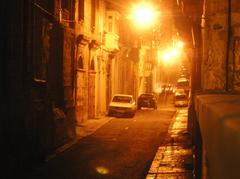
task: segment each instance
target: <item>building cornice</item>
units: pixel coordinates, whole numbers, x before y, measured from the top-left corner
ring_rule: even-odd
[[[85,45],[89,44],[91,39],[89,39],[91,38],[83,34],[81,34],[77,36],[76,39],[76,43],[79,44]]]

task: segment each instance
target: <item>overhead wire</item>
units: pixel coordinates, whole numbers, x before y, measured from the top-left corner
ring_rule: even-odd
[[[33,2],[33,6],[34,5],[41,10],[47,14],[51,16],[56,19],[57,19],[59,18],[44,8],[40,5],[35,2]],[[75,20],[63,19],[61,17],[60,21],[69,22],[75,22]],[[59,13],[62,13],[61,10],[62,12],[61,7],[59,11],[61,12]]]

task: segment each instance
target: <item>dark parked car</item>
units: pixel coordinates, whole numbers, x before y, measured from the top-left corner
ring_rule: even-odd
[[[155,94],[153,93],[145,93],[141,94],[138,98],[137,103],[137,109],[141,109],[142,107],[151,108],[157,109],[157,98]]]

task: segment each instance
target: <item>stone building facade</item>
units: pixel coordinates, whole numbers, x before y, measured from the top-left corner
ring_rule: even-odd
[[[72,101],[72,76],[66,66],[72,66],[71,61],[74,57],[73,54],[74,30],[73,21],[74,13],[72,7],[73,0],[66,3],[66,1],[32,1],[28,0],[26,1],[8,1],[3,3],[1,7],[1,16],[4,21],[2,30],[1,53],[2,60],[1,81],[2,87],[1,93],[2,99],[1,108],[2,116],[0,121],[1,125],[1,139],[3,147],[5,168],[4,173],[9,174],[15,171],[23,169],[29,165],[42,161],[58,147],[75,138],[74,117],[74,107]]]
[[[238,50],[239,22],[239,2],[236,0],[227,1],[227,0],[219,2],[214,0],[190,1],[183,0],[179,1],[176,1],[177,12],[182,15],[176,18],[176,25],[184,38],[188,39],[189,47],[193,50],[192,57],[192,62],[193,66],[192,71],[195,86],[192,87],[198,90],[215,90],[232,91],[239,90],[238,73],[238,60],[239,54]]]
[[[27,1],[9,1],[2,3],[0,10],[3,21],[1,48],[2,63],[1,68],[1,93],[2,99],[1,108],[2,116],[0,121],[1,135],[1,149],[4,153],[5,173],[10,175],[13,171],[21,170],[30,165],[43,161],[59,147],[75,139],[76,135],[76,126],[89,119],[101,117],[106,114],[107,108],[113,94],[118,93],[125,93],[132,94],[137,98],[137,84],[137,76],[138,70],[135,66],[138,58],[138,49],[132,46],[129,38],[128,43],[120,43],[119,26],[120,10],[113,1],[95,0],[62,0],[40,1],[25,0]]]
[[[230,91],[236,90],[239,91],[239,27],[240,13],[239,9],[240,3],[234,0],[232,1],[222,1],[220,6],[216,1],[205,1],[203,15],[202,24],[203,46],[203,53],[202,70],[203,78],[202,85],[203,89],[218,89]]]
[[[239,137],[239,115],[238,111],[239,107],[239,81],[239,33],[240,11],[240,2],[237,0],[223,0],[225,1],[210,0],[194,1],[182,0],[176,2],[176,7],[180,8],[181,19],[187,25],[189,30],[184,32],[192,35],[189,38],[192,45],[192,99],[189,108],[189,131],[191,132],[195,149],[195,172],[196,178],[239,178],[239,173],[235,167],[236,163],[239,163],[238,154],[231,152],[236,150],[239,146],[237,140],[232,140]],[[187,30],[179,25],[179,30]],[[235,123],[230,126],[229,121]],[[232,97],[235,100],[228,100]],[[218,149],[222,151],[218,153]]]

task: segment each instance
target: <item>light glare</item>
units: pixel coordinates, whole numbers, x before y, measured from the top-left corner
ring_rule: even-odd
[[[184,43],[181,41],[177,41],[176,46],[179,48],[183,48],[184,47]]]
[[[102,175],[105,175],[109,173],[109,170],[107,168],[100,166],[98,167],[96,167],[97,172]]]
[[[158,58],[159,62],[161,59],[165,64],[169,64],[175,62],[173,61],[181,56],[181,52],[179,48],[172,48],[170,49],[169,49],[165,51],[162,54],[159,50],[158,53]]]
[[[131,18],[134,20],[135,20],[136,24],[140,26],[150,25],[153,24],[156,18],[157,14],[156,10],[155,10],[151,4],[145,3],[143,3],[136,5],[133,9]]]
[[[142,7],[138,9],[136,9],[135,16],[136,19],[138,23],[143,24],[150,23],[153,19],[153,11],[152,13],[151,9],[149,9],[146,7]]]

